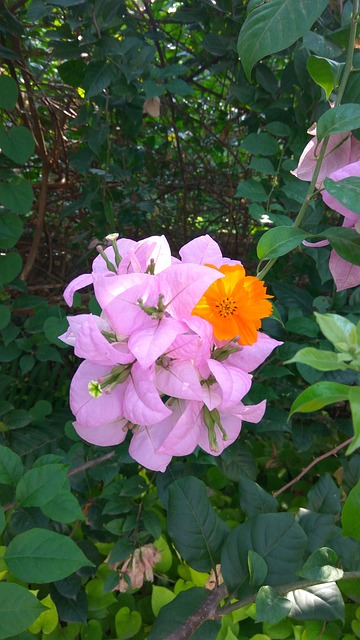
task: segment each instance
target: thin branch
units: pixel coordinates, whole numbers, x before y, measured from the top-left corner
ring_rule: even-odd
[[[313,467],[319,462],[333,455],[337,455],[335,454],[346,446],[350,444],[354,437],[351,437],[333,449],[320,456],[316,458],[306,467],[294,478],[280,489],[272,494],[276,497],[285,491],[290,487],[295,484]]]
[[[166,638],[163,640],[186,640],[191,637],[194,632],[198,629],[203,622],[210,619],[214,619],[216,615],[216,609],[219,604],[227,595],[227,589],[224,583],[219,586],[219,588],[212,590],[207,598],[193,614],[186,620],[184,624]]]

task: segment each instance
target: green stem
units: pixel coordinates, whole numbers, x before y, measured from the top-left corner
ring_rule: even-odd
[[[335,107],[340,105],[346,86],[350,74],[352,70],[353,59],[357,28],[357,24],[359,19],[359,0],[353,0],[353,13],[350,30],[346,61],[340,85],[338,91],[335,103]],[[323,141],[315,167],[314,173],[305,199],[300,209],[292,226],[296,228],[300,226],[306,213],[310,202],[316,191],[316,183],[325,154],[327,145],[330,137],[326,136]],[[258,272],[257,276],[260,280],[264,277],[276,262],[277,258],[271,260]]]

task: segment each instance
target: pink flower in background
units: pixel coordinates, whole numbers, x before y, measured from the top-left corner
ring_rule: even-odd
[[[74,427],[80,437],[92,444],[106,446],[120,444],[130,433],[129,454],[140,464],[150,469],[164,471],[174,455],[180,456],[189,455],[199,446],[210,454],[218,455],[239,436],[243,420],[259,422],[265,410],[265,401],[255,406],[243,405],[243,399],[251,388],[252,378],[249,372],[261,364],[279,343],[262,333],[256,332],[257,340],[250,346],[240,347],[239,335],[220,341],[215,338],[212,321],[193,315],[194,309],[202,297],[223,274],[218,269],[224,265],[237,265],[241,263],[223,258],[219,247],[208,235],[195,239],[180,249],[181,262],[172,257],[165,237],[152,237],[139,242],[109,237],[111,244],[94,260],[92,273],[76,278],[65,290],[66,299],[70,302],[75,291],[86,285],[93,284],[96,299],[102,310],[100,317],[90,314],[69,317],[69,329],[60,338],[73,347],[76,355],[84,360],[73,377],[70,390],[70,405],[75,418]],[[218,323],[222,321],[223,307],[220,307]],[[264,286],[258,284],[264,296]]]
[[[330,135],[329,140],[316,184],[316,188],[321,188],[326,177],[337,181],[349,177],[360,177],[360,142],[348,131],[347,133]],[[360,266],[355,265],[338,255],[334,249],[330,253],[329,267],[338,291],[354,287],[360,285]],[[302,180],[311,181],[315,166],[322,143],[318,143],[316,135],[305,148],[301,156],[296,170],[291,173]],[[353,228],[360,219],[359,215],[346,208],[325,190],[320,193],[328,207],[344,216],[343,227]],[[315,247],[325,246],[329,243],[325,240],[315,243],[305,242],[306,246]]]

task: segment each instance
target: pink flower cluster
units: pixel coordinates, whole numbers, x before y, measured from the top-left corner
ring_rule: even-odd
[[[130,589],[141,589],[145,580],[153,582],[154,578],[153,569],[161,559],[161,552],[152,544],[147,544],[135,550],[132,555],[127,558],[122,564],[118,563],[111,565],[114,570],[118,570],[120,577],[119,582],[114,591],[126,592]]]
[[[328,177],[336,181],[351,177],[360,177],[360,142],[349,133],[330,135],[325,155],[316,184],[316,188],[322,188],[324,179]],[[347,261],[332,250],[330,255],[329,266],[338,291],[354,287],[360,285],[360,267]],[[318,143],[316,135],[306,146],[301,156],[297,167],[293,174],[301,180],[311,181],[320,149],[323,142]],[[358,215],[345,207],[325,190],[320,193],[328,207],[344,216],[343,227],[352,228],[358,228],[360,220]],[[324,246],[329,243],[325,240],[314,244],[304,243],[310,246]]]
[[[148,469],[164,471],[173,456],[184,456],[192,453],[198,445],[208,453],[218,455],[238,437],[243,420],[257,423],[265,412],[265,400],[257,405],[245,405],[242,401],[252,385],[251,371],[258,367],[279,343],[260,331],[254,345],[241,347],[235,340],[221,341],[215,339],[212,325],[205,319],[192,315],[192,311],[205,291],[224,274],[208,265],[240,264],[222,257],[219,246],[208,236],[199,237],[182,247],[179,260],[171,256],[169,245],[164,237],[151,237],[138,242],[128,239],[119,239],[115,235],[109,237],[111,244],[94,260],[91,274],[81,275],[70,283],[64,293],[65,301],[71,306],[75,291],[87,285],[93,285],[96,298],[102,310],[101,316],[86,314],[69,317],[69,330],[59,338],[73,347],[76,355],[84,360],[73,377],[70,390],[70,406],[76,418],[74,428],[85,441],[101,446],[111,446],[123,442],[128,432],[132,435],[129,450],[131,457]]]

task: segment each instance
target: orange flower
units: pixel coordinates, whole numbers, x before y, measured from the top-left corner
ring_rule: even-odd
[[[274,296],[267,295],[264,283],[255,277],[245,275],[245,269],[240,265],[223,265],[219,269],[212,264],[205,265],[224,273],[224,277],[217,280],[210,286],[194,308],[192,314],[203,318],[213,325],[215,337],[220,340],[231,340],[237,338],[240,345],[252,345],[257,339],[257,331],[261,326],[261,319],[269,316],[272,312],[272,304],[266,299]]]

